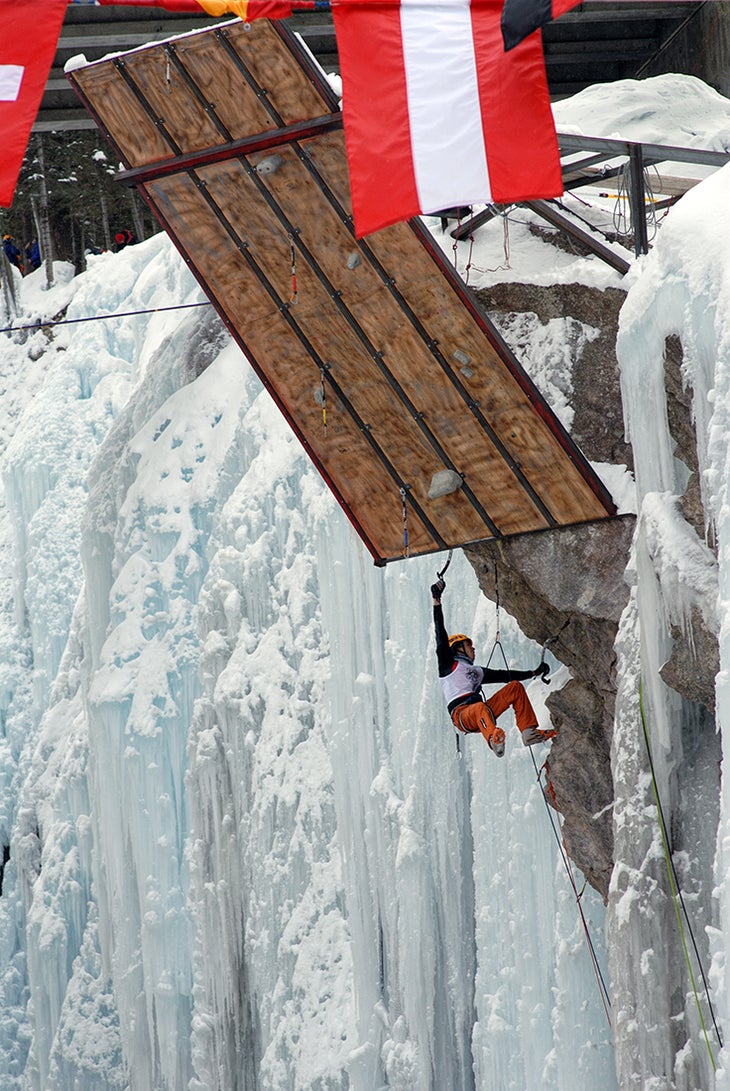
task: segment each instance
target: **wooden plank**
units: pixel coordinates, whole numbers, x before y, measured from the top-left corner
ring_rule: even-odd
[[[457,415],[463,406],[455,388],[435,362],[432,353],[367,260],[350,269],[348,261],[360,251],[311,177],[304,173],[294,152],[282,152],[282,169],[262,180],[283,212],[300,249],[316,249],[315,259],[326,281],[326,296],[317,297],[312,313],[322,327],[318,334],[326,339],[344,308],[361,331],[348,355],[341,356],[348,373],[348,391],[358,393],[357,404],[361,385],[382,384],[382,376],[374,369],[369,356],[362,356],[362,342],[369,342],[374,351],[382,354],[383,366],[390,370],[417,412],[430,421],[435,401]],[[525,495],[505,501],[512,475],[500,459],[483,482],[479,477],[475,491],[499,527],[532,515],[534,506]],[[471,462],[469,452],[484,449],[486,439],[475,418],[467,413],[455,431],[448,453],[460,472],[466,472]],[[419,500],[426,505],[431,475],[444,466],[443,462],[429,470],[428,478],[419,480]],[[341,134],[333,134],[331,140],[340,145],[340,154],[344,156]],[[412,427],[408,409],[401,407],[408,427]],[[299,287],[300,309],[307,296]],[[354,372],[350,374],[350,363],[355,362]],[[490,462],[497,455],[491,450]]]
[[[426,322],[429,333],[441,346],[444,356],[458,364],[457,352],[468,357],[471,376],[459,375],[470,395],[488,414],[506,448],[538,488],[544,500],[560,521],[575,521],[584,504],[590,504],[598,518],[606,511],[575,467],[567,475],[554,473],[565,457],[563,449],[550,428],[540,427],[535,409],[538,399],[524,393],[532,384],[523,372],[523,386],[515,382],[510,371],[504,367],[505,348],[494,330],[488,339],[482,328],[463,306],[455,307],[454,294],[445,277],[434,276],[432,263],[415,235],[397,226],[368,236],[367,243],[386,267],[398,270],[397,285],[413,309]],[[335,179],[341,196],[346,183],[345,165],[335,151],[333,134],[318,141],[313,157],[331,184]],[[449,402],[446,407],[446,415],[454,414],[460,423],[466,418],[463,406]],[[484,314],[484,326],[491,325]],[[498,404],[502,409],[495,415]]]
[[[127,83],[109,61],[81,71],[77,79],[127,162],[141,168],[160,160],[164,171],[142,177],[141,190],[178,246],[375,557],[384,561],[402,555],[402,488],[405,492],[411,553],[422,553],[482,539],[606,517],[612,506],[565,433],[477,305],[467,297],[418,229],[401,223],[360,241],[354,239],[343,136],[339,130],[304,138],[290,125],[330,113],[333,96],[314,74],[293,61],[286,32],[260,21],[247,28],[242,24],[185,37],[171,47],[155,46],[126,57]],[[197,153],[269,132],[276,141],[277,170],[258,170],[273,151],[231,151],[230,157],[172,163],[177,154]],[[444,497],[429,499],[432,476],[446,467],[457,471],[465,484]],[[326,396],[327,428],[323,424],[322,385]],[[292,248],[297,292],[292,287]]]
[[[130,93],[118,70],[110,62],[100,62],[85,68],[73,70],[69,78],[77,87],[84,101],[90,104],[102,127],[112,140],[122,161],[128,166],[135,167],[166,157],[169,153],[169,146],[150,118]]]
[[[181,231],[210,292],[224,310],[239,342],[255,363],[265,362],[266,383],[284,406],[297,432],[306,437],[309,450],[336,482],[346,504],[356,513],[366,532],[375,529],[391,555],[398,555],[402,530],[398,484],[393,480],[383,480],[382,469],[360,430],[331,391],[328,398],[326,435],[322,425],[322,409],[316,397],[321,387],[320,370],[281,316],[276,303],[266,292],[242,256],[230,254],[230,239],[214,216],[209,215],[202,195],[187,176],[177,176],[149,186],[151,198],[164,213],[173,232]],[[284,302],[290,298],[290,262],[288,241],[282,233],[270,229],[264,239],[257,239],[250,248],[252,259],[266,263],[273,287]],[[358,407],[376,442],[386,441],[398,422],[392,405],[381,406],[374,399],[375,383],[362,383]],[[229,196],[238,211],[245,202],[248,224],[256,225],[261,211],[243,171],[231,180],[228,194],[219,177],[215,193],[223,208]],[[322,359],[356,356],[357,351],[343,326],[333,324],[324,343],[314,335],[313,346],[327,353]],[[316,311],[325,300],[309,273],[301,270],[302,292],[310,301],[309,307],[291,307],[294,319],[308,334],[312,332],[307,310]],[[436,549],[436,543],[415,517],[411,515],[410,534],[414,549]],[[399,457],[422,462],[428,458],[427,449],[412,440],[402,448]],[[400,452],[391,449],[390,457],[396,462]]]
[[[285,124],[291,124],[304,118],[312,118],[332,111],[334,97],[333,92],[317,87],[300,63],[293,60],[291,51],[282,39],[290,41],[301,57],[302,50],[290,34],[277,32],[269,21],[261,19],[252,24],[235,23],[229,25],[225,32],[232,46],[261,87],[265,89],[268,98]]]

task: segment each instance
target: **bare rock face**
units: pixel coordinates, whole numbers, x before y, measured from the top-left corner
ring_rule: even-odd
[[[627,517],[477,544],[465,550],[486,596],[496,600],[496,571],[500,601],[528,636],[548,649],[571,670],[572,680],[546,702],[559,735],[552,744],[548,765],[551,799],[562,815],[564,844],[569,855],[606,901],[613,862],[612,816],[613,786],[610,759],[615,699],[614,641],[620,616],[629,595],[623,579],[633,535],[634,517]],[[624,438],[623,414],[615,346],[618,316],[625,294],[619,289],[600,290],[577,284],[541,286],[504,283],[475,293],[508,340],[513,316],[529,314],[542,323],[567,316],[591,328],[592,336],[583,342],[572,372],[572,437],[589,460],[633,466],[631,450]],[[681,502],[684,516],[701,538],[706,532],[700,489],[691,399],[682,382],[682,347],[677,338],[668,338],[664,357],[668,417],[677,459],[687,465],[688,484]],[[661,671],[665,683],[713,715],[714,711],[714,677],[718,667],[717,641],[696,610],[689,635],[675,630],[672,655]],[[512,345],[519,358],[520,345]]]
[[[631,448],[625,441],[618,368],[615,352],[618,315],[626,293],[617,287],[600,290],[580,284],[541,286],[510,283],[492,286],[475,293],[481,304],[499,324],[499,316],[508,313],[534,313],[543,324],[555,318],[570,316],[598,331],[598,336],[585,345],[572,374],[574,419],[571,429],[571,436],[588,458],[600,462],[624,463],[631,469],[633,465]]]
[[[683,353],[681,342],[675,335],[666,339],[664,358],[664,379],[667,396],[667,415],[671,435],[675,445],[675,457],[687,467],[688,481],[680,502],[683,516],[701,539],[709,538],[708,544],[713,547],[712,528],[707,525],[701,494],[695,430],[691,406],[691,395],[684,385],[681,372]],[[719,648],[716,634],[708,629],[700,611],[694,607],[688,633],[683,633],[677,626],[672,626],[673,649],[670,658],[660,671],[663,681],[690,701],[703,707],[714,720],[715,704],[715,677],[719,670]]]
[[[629,594],[623,578],[633,534],[634,519],[630,516],[586,525],[484,543],[465,549],[485,594],[495,600],[495,564],[498,571],[500,601],[530,638],[543,645],[571,670],[572,680],[547,700],[552,719],[560,734],[552,743],[548,769],[553,803],[563,815],[563,839],[567,852],[606,901],[613,862],[612,812],[613,792],[610,756],[615,698],[614,642],[619,619]],[[618,367],[615,354],[618,315],[626,293],[619,289],[598,290],[581,284],[541,286],[510,284],[495,285],[476,294],[509,341],[509,315],[531,313],[540,324],[568,316],[592,329],[591,337],[583,342],[571,376],[572,437],[589,460],[633,465],[631,447],[625,442]],[[676,401],[681,416],[681,380]]]
[[[561,734],[552,743],[548,771],[555,804],[563,817],[563,837],[567,851],[589,881],[606,900],[613,861],[612,820],[613,789],[610,756],[615,695],[614,644],[618,621],[629,594],[623,576],[633,533],[634,517],[627,516],[597,523],[482,543],[465,549],[484,593],[491,599],[496,599],[495,572],[498,580],[500,604],[517,620],[526,636],[547,647],[571,672],[573,679],[547,700],[553,722]]]

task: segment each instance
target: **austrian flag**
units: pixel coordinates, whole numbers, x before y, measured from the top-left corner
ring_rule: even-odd
[[[358,237],[414,215],[478,203],[509,203],[556,196],[563,192],[559,153],[553,121],[540,39],[536,34],[505,54],[500,23],[502,0],[339,0],[332,1],[343,87],[343,114],[355,227]]]

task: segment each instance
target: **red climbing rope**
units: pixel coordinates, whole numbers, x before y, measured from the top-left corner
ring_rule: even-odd
[[[558,812],[557,800],[549,774],[549,764],[547,758],[539,771],[532,748],[530,751],[537,780],[540,785],[548,816],[569,881],[574,894],[578,910],[605,1014],[610,1029],[611,1025],[609,993],[599,963],[586,917],[583,911],[581,901],[586,883],[579,892],[571,863],[561,835],[552,813],[548,796],[552,801],[554,809]],[[542,783],[542,773],[545,769],[545,787]]]

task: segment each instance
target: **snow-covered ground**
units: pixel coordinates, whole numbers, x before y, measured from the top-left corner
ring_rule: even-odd
[[[499,763],[478,740],[457,751],[435,677],[430,598],[435,559],[416,558],[376,570],[293,436],[208,306],[0,334],[0,779],[0,842],[10,847],[0,896],[0,1088],[283,1091],[415,1091],[567,1091],[714,1087],[714,1073],[689,1001],[679,1002],[671,904],[657,891],[660,854],[636,712],[640,673],[661,788],[673,800],[677,765],[689,752],[681,705],[658,679],[670,621],[682,626],[694,605],[721,636],[718,724],[728,720],[728,340],[727,264],[729,167],[703,182],[666,216],[652,252],[630,271],[619,346],[641,505],[640,529],[628,577],[635,584],[620,633],[615,769],[617,850],[623,863],[608,909],[611,951],[604,946],[605,908],[588,887],[581,901],[613,999],[613,1040],[571,890],[528,753],[509,731],[507,757]],[[18,284],[17,327],[67,309],[69,320],[199,302],[199,289],[162,234],[118,254],[99,255],[79,278],[60,264],[49,292],[41,269]],[[730,103],[689,77],[663,77],[584,93],[556,107],[559,129],[716,148],[730,146]],[[703,920],[716,841],[712,979],[720,1022],[730,1029],[726,958],[730,937],[727,849],[730,799],[717,797],[717,750],[698,742],[690,755],[692,799],[681,801],[700,848],[687,854],[686,879]],[[547,247],[517,213],[485,227],[455,255],[473,285],[505,280],[618,285],[619,275],[601,262]],[[674,496],[684,488],[666,430],[661,379],[664,336],[681,329],[699,436],[706,509],[716,525],[719,561],[677,517]],[[545,329],[521,329],[524,363],[558,412],[569,415],[572,359],[560,321]],[[489,652],[496,618],[463,557],[456,556],[447,576],[446,618]],[[540,654],[503,615],[500,633],[512,664],[536,665]],[[621,468],[609,476],[624,509],[637,504]],[[713,1045],[718,1087],[728,1087],[728,1058]],[[589,214],[598,221],[613,214],[607,199],[596,198]],[[529,688],[543,724],[545,687],[537,680]],[[568,677],[557,663],[553,688]]]

